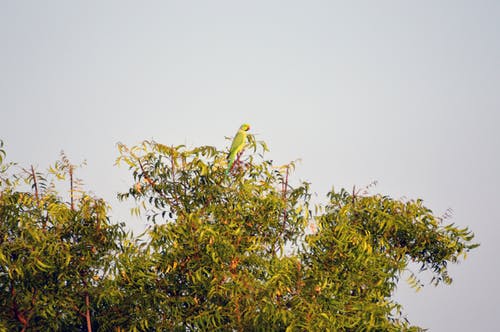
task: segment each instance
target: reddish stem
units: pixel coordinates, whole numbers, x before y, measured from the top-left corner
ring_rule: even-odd
[[[87,330],[88,332],[92,332],[91,320],[90,311],[90,303],[89,296],[87,293],[85,297],[86,311],[86,315],[85,313],[87,325]]]
[[[35,193],[35,197],[38,204],[39,201],[39,196],[38,185],[35,171],[33,165],[31,165],[31,174],[33,178],[34,187]]]

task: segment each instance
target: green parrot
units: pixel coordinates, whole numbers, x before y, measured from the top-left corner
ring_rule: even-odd
[[[247,132],[251,127],[247,124],[242,124],[239,129],[237,133],[233,139],[227,158],[228,163],[228,167],[226,171],[226,175],[228,175],[232,168],[234,163],[237,156],[243,149],[245,145],[247,137]]]

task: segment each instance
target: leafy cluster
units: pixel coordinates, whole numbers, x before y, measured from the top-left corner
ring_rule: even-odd
[[[445,268],[477,245],[471,243],[473,236],[467,229],[446,225],[419,201],[403,201],[384,196],[331,190],[326,203],[313,214],[310,205],[311,196],[307,182],[292,187],[287,179],[295,164],[275,166],[262,155],[268,148],[250,135],[246,159],[239,161],[227,176],[225,153],[209,146],[189,149],[183,146],[173,147],[147,141],[132,148],[119,144],[119,162],[128,165],[135,181],[128,192],[119,194],[120,199],[134,199],[138,204],[133,213],[144,213],[151,223],[143,236],[133,237],[125,232],[125,225],[110,223],[106,203],[76,188],[73,176],[74,167],[64,156],[51,170],[52,177],[30,170],[9,174],[9,164],[1,163],[0,186],[0,329],[11,330],[187,331],[200,330],[237,331],[267,330],[278,331],[351,331],[366,330],[389,331],[415,330],[401,314],[402,308],[392,298],[399,278],[416,264],[433,275],[433,284],[452,282]],[[52,182],[69,178],[70,186],[69,200],[58,195]],[[417,289],[422,284],[413,271],[408,281]],[[0,163],[6,157],[0,146]]]
[[[74,168],[63,154],[62,160],[53,167],[51,178],[34,171],[33,167],[18,174],[6,176],[11,164],[2,168],[0,199],[0,329],[11,331],[18,330],[76,330],[83,326],[91,328],[97,308],[90,305],[91,298],[96,305],[98,299],[107,292],[102,281],[106,278],[112,278],[111,271],[120,238],[124,238],[123,225],[110,224],[107,214],[108,208],[103,200],[83,194],[76,198],[77,188],[72,189],[69,202],[59,196],[55,190],[55,179],[64,179],[67,174],[72,176]]]

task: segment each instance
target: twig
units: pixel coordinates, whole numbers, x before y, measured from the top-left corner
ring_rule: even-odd
[[[287,215],[287,192],[288,186],[289,170],[289,166],[287,166],[286,171],[285,180],[286,181],[282,182],[282,195],[284,203],[283,220],[283,225],[282,236],[285,230]]]
[[[352,196],[352,202],[353,206],[355,204],[356,196],[358,192],[356,192],[355,188],[355,184],[353,187]]]
[[[179,200],[176,192],[175,171],[175,165],[173,153],[172,152],[171,161],[172,178],[173,190],[173,194],[176,205],[179,206]],[[174,149],[172,146],[172,150]]]
[[[33,178],[34,189],[35,191],[35,197],[38,204],[39,202],[39,196],[38,185],[35,171],[33,165],[31,165],[31,174]]]
[[[286,222],[288,214],[287,213],[287,191],[288,187],[289,169],[289,165],[288,167],[287,165],[284,182],[282,179],[282,198],[284,203],[283,216],[283,221],[281,233],[279,237],[279,238],[283,238],[283,236],[286,230]],[[273,245],[274,254],[276,254],[277,249],[276,246],[278,242],[278,238],[276,238],[276,240]]]
[[[35,193],[35,198],[38,206],[40,203],[39,187],[35,171],[33,165],[31,165],[30,173],[33,179],[33,185]],[[44,232],[46,230],[47,216],[43,216],[45,217],[42,217],[43,222],[42,223],[42,228]]]
[[[69,167],[70,185],[70,196],[71,210],[74,211],[74,192],[73,169],[73,165],[70,165]]]

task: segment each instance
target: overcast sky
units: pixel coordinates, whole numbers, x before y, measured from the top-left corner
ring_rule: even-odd
[[[62,1],[0,1],[0,137],[5,143],[9,159],[46,170],[63,149],[75,164],[86,159],[89,165],[79,173],[92,191],[111,202],[115,218],[128,221],[131,228],[138,229],[143,222],[128,216],[128,207],[115,201],[116,191],[125,190],[132,179],[126,169],[113,166],[117,154],[116,143],[135,144],[150,138],[166,144],[214,145],[223,150],[229,143],[223,137],[233,135],[242,122],[251,124],[253,133],[267,142],[271,150],[268,156],[279,163],[302,158],[294,178],[310,181],[320,200],[332,186],[350,188],[379,181],[375,191],[395,197],[421,198],[438,216],[451,207],[455,224],[471,227],[481,245],[465,262],[450,268],[454,283],[450,286],[427,286],[417,294],[402,283],[398,296],[412,323],[438,331],[492,331],[500,325],[499,296],[500,172],[500,1],[312,1]]]

